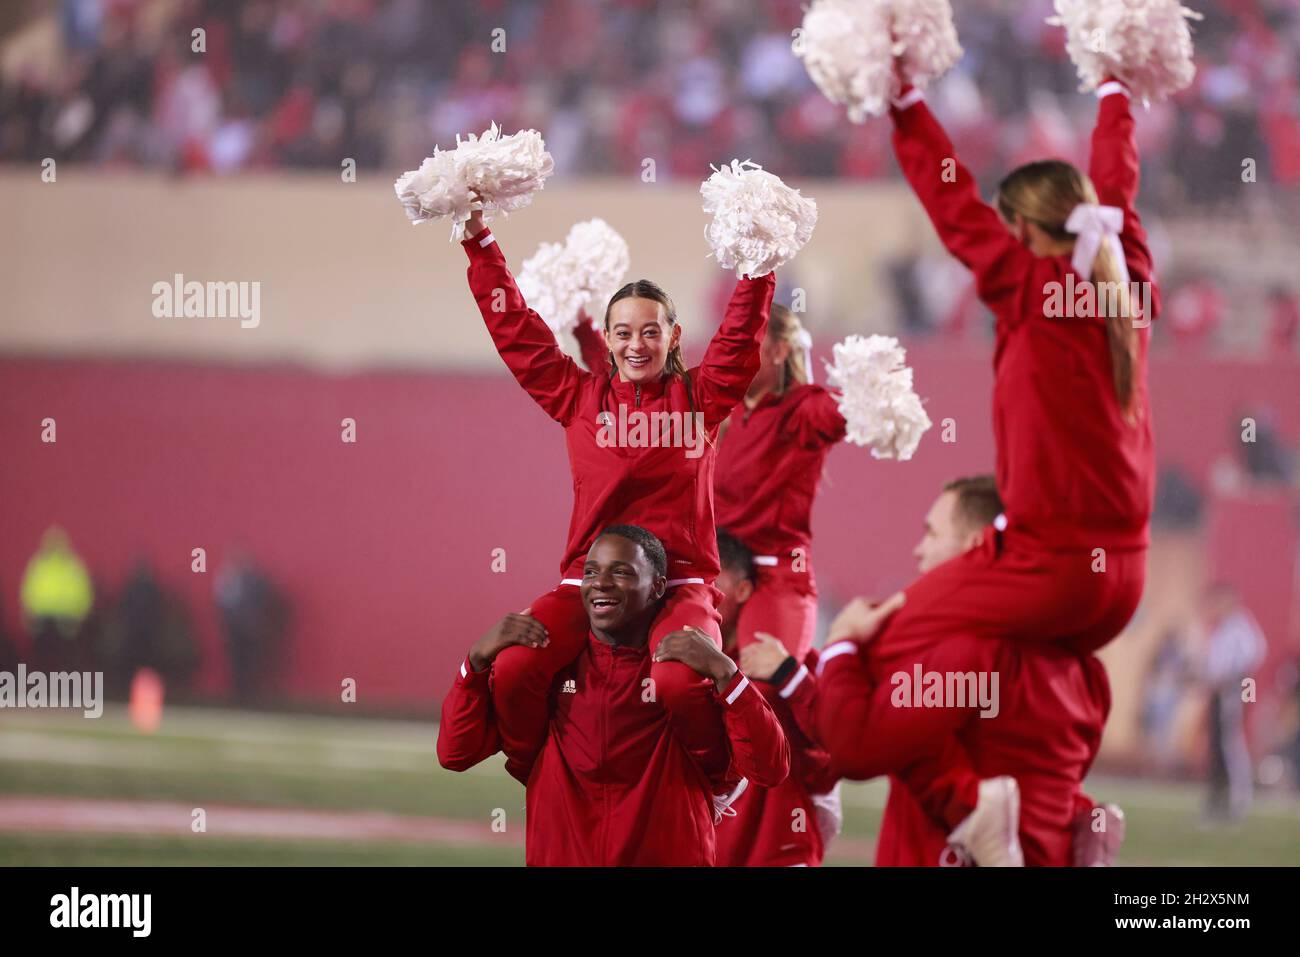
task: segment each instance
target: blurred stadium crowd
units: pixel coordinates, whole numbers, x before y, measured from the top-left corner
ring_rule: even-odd
[[[224,173],[285,167],[338,169],[342,157],[353,157],[361,168],[402,169],[462,133],[498,122],[508,129],[532,126],[544,131],[560,176],[638,175],[645,157],[656,157],[658,176],[696,179],[709,163],[749,156],[791,178],[826,176],[868,180],[894,175],[884,122],[855,126],[817,92],[790,48],[803,0],[480,0],[473,4],[393,0],[53,0],[12,5],[39,14],[6,37],[0,56],[0,160],[29,162],[52,156],[91,164]],[[1192,0],[1205,18],[1194,25],[1199,72],[1194,86],[1171,103],[1152,108],[1140,126],[1146,180],[1144,203],[1152,211],[1222,201],[1239,182],[1242,157],[1256,158],[1260,182],[1300,185],[1300,97],[1297,93],[1300,5],[1294,0]],[[1029,157],[1053,153],[1081,155],[1093,106],[1080,95],[1060,29],[1046,25],[1051,0],[964,0],[953,7],[967,57],[943,85],[937,104],[970,166],[984,179]],[[191,54],[191,30],[205,30],[206,56]],[[492,51],[493,30],[504,29],[505,54]]]

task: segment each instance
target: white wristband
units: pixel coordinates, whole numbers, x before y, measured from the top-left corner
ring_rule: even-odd
[[[891,100],[893,106],[900,111],[908,108],[924,99],[924,95],[922,90],[915,87],[902,96],[896,99]]]
[[[1100,85],[1096,91],[1097,98],[1100,99],[1112,94],[1119,93],[1128,96],[1130,91],[1119,81],[1110,81]]]

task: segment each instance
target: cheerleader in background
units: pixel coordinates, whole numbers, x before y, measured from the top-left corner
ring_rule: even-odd
[[[1104,646],[1129,622],[1143,591],[1155,465],[1146,375],[1149,322],[1160,312],[1146,236],[1135,207],[1140,169],[1127,87],[1112,79],[1102,84],[1088,176],[1064,161],[1042,161],[1017,168],[1000,183],[996,209],[981,200],[975,183],[917,89],[907,89],[893,105],[894,145],[902,169],[949,251],[975,274],[979,295],[996,316],[994,411],[997,485],[1006,509],[978,547],[924,575],[906,590],[904,605],[883,628],[867,664],[854,640],[837,641],[822,653],[818,719],[821,742],[845,775],[863,779],[910,764],[929,724],[943,725],[941,709],[891,707],[890,674],[914,667],[944,671],[945,655],[966,638],[1050,642],[1084,655]],[[979,863],[1015,863],[1015,781],[1008,778],[984,783],[943,809],[956,842],[967,844]],[[841,614],[834,638],[862,636],[872,610],[860,599]],[[927,790],[912,774],[906,781],[915,793]]]
[[[698,367],[687,371],[680,349],[681,330],[671,298],[655,284],[644,279],[624,286],[611,299],[602,322],[612,366],[584,373],[559,347],[550,328],[524,303],[495,237],[477,213],[467,223],[468,282],[498,351],[524,390],[564,429],[573,479],[574,502],[559,585],[530,603],[530,615],[544,625],[546,641],[504,650],[494,662],[494,711],[509,769],[519,772],[532,766],[547,732],[549,691],[555,674],[574,660],[586,645],[588,624],[580,593],[586,554],[603,527],[636,523],[662,539],[668,554],[668,595],[649,637],[652,656],[662,636],[687,627],[698,628],[721,646],[715,579],[719,571],[713,507],[713,475],[718,427],[745,393],[760,366],[759,349],[775,286],[775,274],[738,280],[723,321]],[[680,662],[656,659],[651,670],[654,698],[668,711],[674,731],[707,774],[730,761],[726,743],[715,734],[716,708],[711,684]],[[620,439],[616,425],[633,413],[671,413],[692,445],[657,444],[651,447]],[[719,813],[744,783],[719,801]]]

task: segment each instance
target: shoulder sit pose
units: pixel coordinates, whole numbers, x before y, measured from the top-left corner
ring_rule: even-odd
[[[558,586],[531,602],[531,614],[544,628],[549,641],[537,648],[509,647],[495,661],[494,713],[508,759],[530,764],[545,735],[548,695],[554,676],[583,650],[587,627],[580,591],[586,555],[600,529],[616,523],[638,524],[660,537],[668,554],[667,594],[649,637],[651,652],[665,635],[690,626],[720,642],[715,579],[719,571],[713,508],[713,474],[718,427],[744,395],[760,365],[759,350],[775,286],[775,274],[739,279],[722,323],[697,369],[686,369],[679,344],[681,330],[671,298],[659,287],[645,279],[625,285],[609,301],[603,324],[613,367],[586,372],[562,352],[551,330],[523,301],[494,234],[477,214],[467,223],[468,281],[497,350],[523,389],[563,428],[573,477],[573,508]],[[676,733],[699,762],[711,761],[709,726],[713,706],[711,686],[680,661],[656,661],[651,670],[653,698],[667,711]]]
[[[995,208],[981,201],[975,183],[917,90],[907,90],[893,108],[894,145],[901,167],[949,251],[974,272],[979,295],[996,316],[993,404],[997,483],[1006,511],[977,547],[927,573],[906,589],[906,601],[879,634],[874,665],[866,664],[853,640],[827,647],[822,656],[818,708],[820,739],[837,765],[852,777],[870,777],[907,763],[909,747],[930,723],[943,735],[944,709],[891,707],[890,674],[915,666],[943,672],[966,639],[1006,638],[1018,642],[1049,642],[1078,653],[1094,651],[1116,636],[1134,613],[1143,590],[1154,477],[1151,421],[1146,383],[1147,328],[1160,309],[1145,232],[1136,211],[1139,165],[1127,88],[1112,79],[1101,86],[1088,175],[1064,161],[1035,162],[1014,170],[1000,184]],[[949,810],[949,825],[986,798],[984,789]],[[855,636],[851,613],[842,624],[841,637]],[[990,802],[1014,801],[1014,795],[988,792]]]
[[[686,866],[715,864],[714,796],[727,777],[743,778],[756,786],[775,787],[785,779],[790,763],[789,747],[777,719],[764,698],[710,638],[690,627],[663,636],[652,659],[648,638],[665,596],[667,559],[661,543],[642,527],[614,526],[598,536],[585,557],[580,592],[586,629],[580,653],[557,672],[548,695],[545,743],[531,764],[513,757],[510,766],[526,787],[526,861],[532,866]],[[542,623],[526,614],[507,616],[472,647],[443,705],[437,747],[440,763],[451,770],[466,770],[506,746],[494,705],[498,665],[507,650],[533,651],[546,640]],[[643,694],[653,668],[670,661],[690,670],[709,689],[709,717],[702,727],[733,767],[710,776],[693,760],[669,725],[668,714]]]

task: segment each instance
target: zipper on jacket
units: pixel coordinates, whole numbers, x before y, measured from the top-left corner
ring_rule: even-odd
[[[635,407],[639,409],[641,404],[641,391],[638,383],[637,385],[634,385]]]

